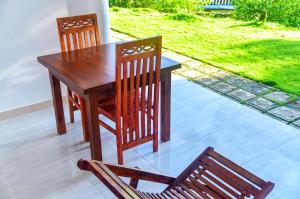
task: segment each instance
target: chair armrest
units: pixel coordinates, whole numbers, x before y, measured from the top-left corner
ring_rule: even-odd
[[[119,176],[132,178],[138,180],[142,180],[160,183],[169,185],[173,183],[176,179],[176,178],[158,174],[146,171],[140,170],[141,169],[130,168],[125,166],[109,164],[108,163],[104,163],[112,172]]]
[[[130,198],[135,199],[139,199],[141,198],[136,191],[126,184],[119,178],[101,162],[97,162],[92,160],[82,160],[82,159],[77,162],[77,165],[81,170],[90,171],[110,189],[114,194],[116,196],[119,198],[124,199]]]

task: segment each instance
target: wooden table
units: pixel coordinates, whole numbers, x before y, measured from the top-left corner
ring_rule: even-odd
[[[57,130],[60,135],[66,133],[66,127],[64,115],[63,103],[60,85],[60,81],[67,85],[67,86],[80,95],[84,97],[86,103],[88,122],[90,136],[91,158],[97,160],[102,160],[102,156],[100,134],[98,119],[97,104],[98,100],[114,93],[115,75],[115,43],[111,43],[95,47],[78,50],[65,53],[60,53],[38,57],[38,62],[45,66],[49,72],[51,86],[56,120]],[[163,57],[161,65],[161,105],[160,109],[161,113],[161,140],[166,141],[170,140],[170,112],[171,82],[171,71],[180,68],[181,64],[167,58]]]

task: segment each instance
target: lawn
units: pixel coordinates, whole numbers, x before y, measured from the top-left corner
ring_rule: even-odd
[[[287,28],[276,24],[267,24],[259,26],[252,23],[242,21],[238,21],[228,18],[211,18],[194,15],[192,19],[184,20],[175,20],[174,15],[161,13],[147,9],[131,9],[111,8],[111,23],[113,29],[140,38],[148,37],[156,35],[163,35],[163,47],[194,58],[251,79],[268,84],[291,93],[300,95],[300,29]]]

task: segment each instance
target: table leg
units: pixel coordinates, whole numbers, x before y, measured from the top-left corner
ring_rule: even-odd
[[[102,154],[101,141],[99,123],[99,119],[97,107],[98,103],[98,98],[97,93],[92,93],[90,94],[85,96],[86,102],[86,109],[87,113],[88,125],[90,141],[91,159],[96,160],[102,161]]]
[[[170,140],[170,123],[171,99],[171,71],[164,73],[161,82],[161,126],[161,140],[165,142]]]
[[[54,108],[56,121],[57,131],[59,134],[63,134],[66,133],[66,127],[64,113],[63,103],[61,91],[60,82],[57,78],[53,76],[53,74],[49,72],[50,81],[52,93],[53,101]]]

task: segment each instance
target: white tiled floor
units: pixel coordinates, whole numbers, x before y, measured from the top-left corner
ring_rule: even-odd
[[[216,150],[264,179],[275,182],[275,188],[269,198],[282,199],[300,199],[300,131],[282,123],[199,86],[174,75],[172,83],[172,137],[170,142],[160,143],[158,153],[152,153],[151,143],[147,143],[137,148],[125,152],[125,163],[129,166],[137,166],[143,169],[176,176],[197,156],[208,146],[213,146]],[[89,144],[82,142],[82,132],[79,114],[76,114],[76,123],[67,125],[68,133],[61,136],[57,136],[54,116],[52,108],[43,110],[8,120],[0,122],[0,199],[21,198],[29,199],[40,198],[53,198],[57,199],[74,198],[114,198],[107,189],[93,176],[88,173],[80,171],[76,166],[77,160],[81,158],[89,158]],[[115,137],[101,128],[101,134],[103,146],[104,160],[110,162],[116,163]],[[149,186],[149,183],[142,182],[139,188],[147,190],[154,189],[161,190],[164,186]],[[69,121],[67,115],[65,121]]]

